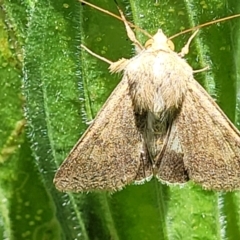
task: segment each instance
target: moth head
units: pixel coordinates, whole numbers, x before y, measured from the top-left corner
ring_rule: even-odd
[[[174,45],[172,41],[168,39],[161,29],[159,29],[155,35],[145,43],[145,48],[147,49],[152,48],[154,50],[170,50],[174,51]]]

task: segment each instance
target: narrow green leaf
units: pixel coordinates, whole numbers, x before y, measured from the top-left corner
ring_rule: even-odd
[[[239,193],[219,193],[203,190],[191,182],[181,187],[163,184],[154,179],[143,185],[132,185],[119,192],[112,194],[101,192],[82,194],[61,193],[56,190],[52,182],[56,170],[86,128],[89,121],[93,119],[111,92],[120,80],[122,75],[111,75],[108,70],[108,65],[79,49],[81,42],[93,51],[113,61],[123,58],[129,58],[135,54],[132,43],[128,40],[123,23],[86,5],[73,0],[61,1],[8,1],[1,2],[0,19],[0,87],[1,91],[0,112],[1,123],[0,132],[0,162],[1,166],[0,181],[0,239],[112,239],[116,240],[163,239],[240,239],[239,220]],[[239,126],[239,46],[239,19],[232,20],[201,29],[191,45],[189,55],[185,58],[194,69],[200,69],[208,65],[211,69],[203,73],[196,74],[195,78],[202,84],[234,123]],[[125,15],[135,24],[153,34],[160,28],[169,36],[188,28],[214,19],[231,15],[240,12],[239,1],[225,1],[215,0],[198,2],[194,1],[152,1],[148,0],[134,1],[117,1]],[[118,14],[115,2],[106,0],[94,0],[90,2]],[[191,34],[173,39],[178,52],[182,48]],[[26,129],[27,139],[22,128],[19,132],[18,123],[24,120],[22,109],[23,105],[27,123]],[[137,36],[143,44],[147,38],[137,31]]]

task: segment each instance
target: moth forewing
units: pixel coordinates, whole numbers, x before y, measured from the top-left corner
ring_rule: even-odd
[[[240,188],[240,133],[202,87],[194,79],[192,69],[182,57],[186,50],[178,54],[173,51],[166,36],[159,30],[136,56],[130,59],[122,59],[115,63],[111,63],[110,68],[112,72],[123,71],[123,79],[113,92],[95,119],[93,123],[75,146],[56,174],[54,181],[57,188],[63,191],[88,191],[100,189],[114,191],[132,182],[142,182],[154,175],[163,182],[182,183],[190,179],[207,189],[226,190],[232,190]],[[131,33],[130,35],[134,42],[138,42]]]
[[[184,153],[184,164],[190,179],[201,184],[205,189],[224,190],[232,190],[240,188],[240,133],[202,87],[195,81],[190,81],[188,85],[189,89],[186,94],[181,111],[176,120],[177,130]]]
[[[115,89],[91,125],[75,146],[58,171],[55,176],[54,182],[57,188],[62,191],[88,191],[101,189],[110,191],[119,190],[125,185],[139,178],[138,174],[145,178],[144,173],[140,174],[142,166],[141,159],[147,158],[142,150],[142,139],[140,134],[136,127],[135,118],[131,99],[129,95],[127,79],[125,77]]]

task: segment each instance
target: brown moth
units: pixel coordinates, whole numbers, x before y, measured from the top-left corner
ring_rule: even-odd
[[[193,77],[194,71],[183,58],[185,49],[179,54],[173,51],[168,39],[160,29],[143,47],[135,37],[123,16],[129,38],[141,49],[132,59],[122,59],[110,65],[110,72],[123,72],[123,77],[121,81],[112,93],[90,126],[74,147],[55,175],[54,181],[56,188],[62,191],[81,191],[104,190],[114,191],[122,189],[126,185],[132,183],[140,183],[150,179],[153,175],[161,181],[169,183],[183,183],[190,180],[202,185],[204,189],[223,190],[232,190],[240,188],[240,133],[199,83]]]

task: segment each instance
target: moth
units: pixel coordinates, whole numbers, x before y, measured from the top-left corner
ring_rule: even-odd
[[[147,41],[143,48],[122,15],[129,37],[140,50],[132,59],[120,59],[119,61],[110,63],[110,72],[123,72],[123,77],[121,81],[112,93],[92,123],[80,139],[57,171],[54,180],[57,189],[61,191],[69,191],[80,192],[98,190],[116,191],[131,183],[142,183],[154,176],[162,182],[171,183],[184,183],[191,180],[200,185],[205,189],[220,190],[228,191],[240,188],[240,133],[210,96],[194,78],[194,72],[191,67],[182,57],[188,52],[184,50],[180,53],[174,52],[170,42],[160,28],[155,35]],[[183,49],[188,49],[189,44]]]

